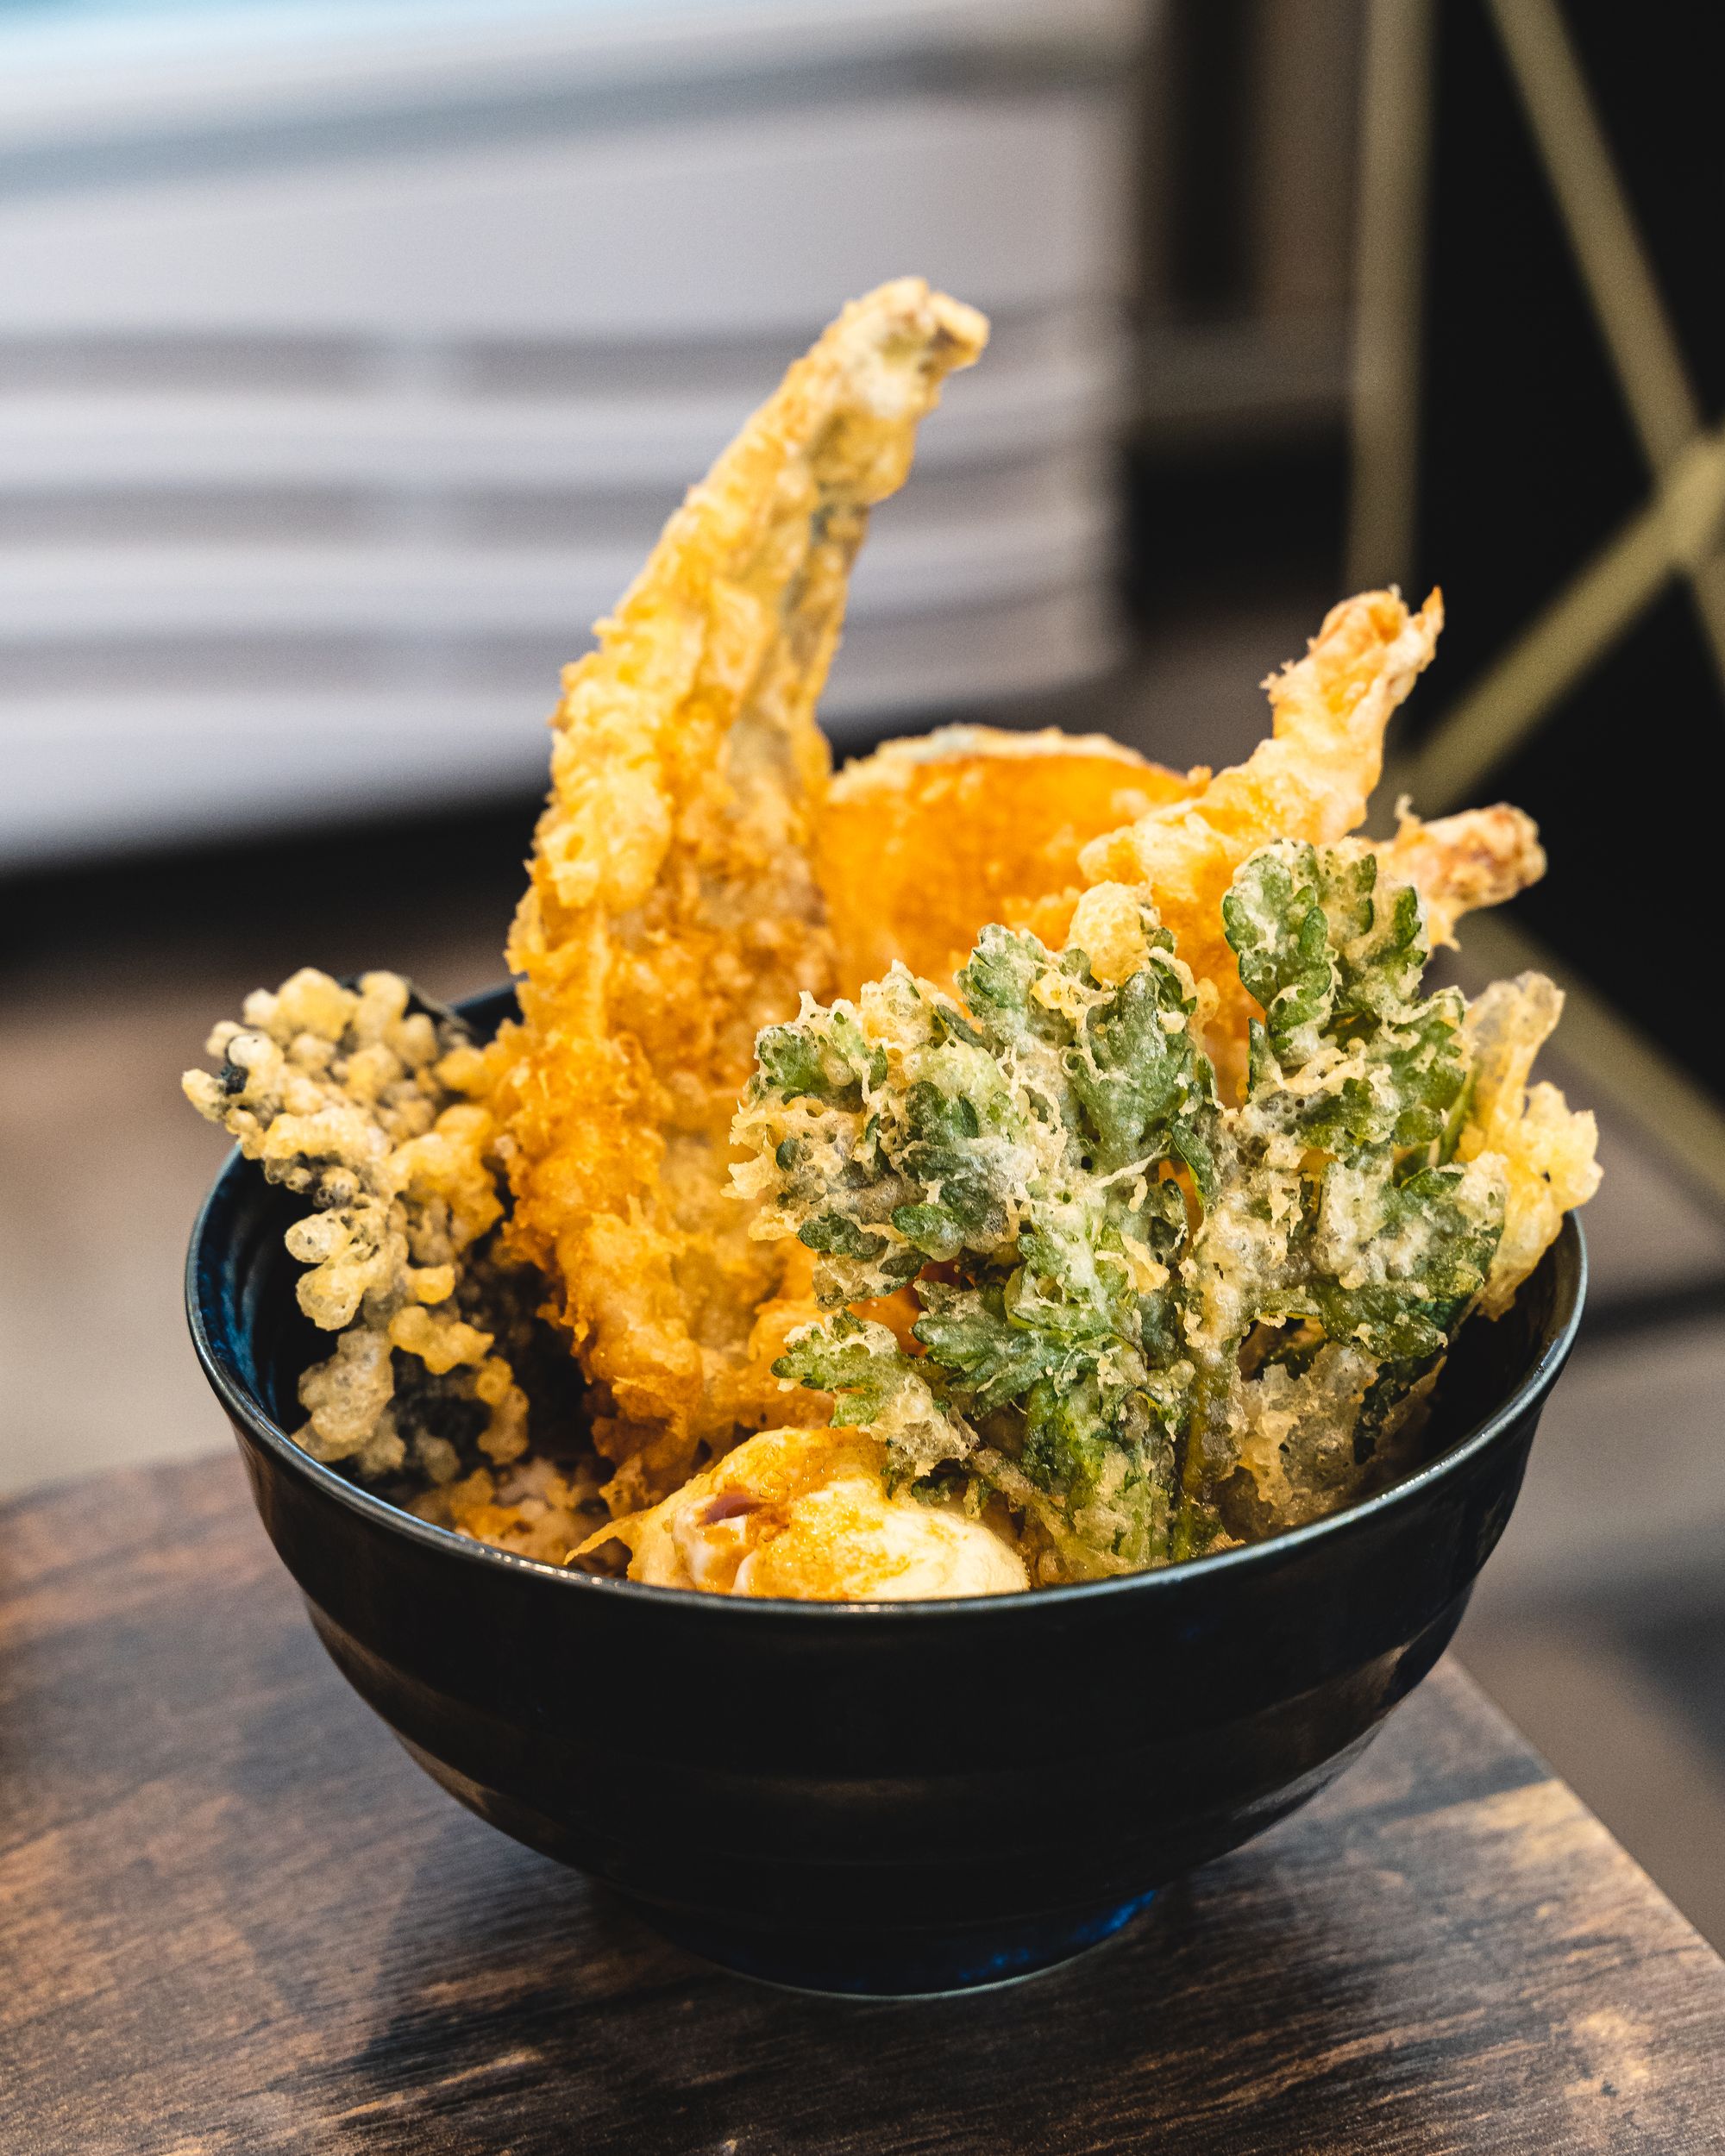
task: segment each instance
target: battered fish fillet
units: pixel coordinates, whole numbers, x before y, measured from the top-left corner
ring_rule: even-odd
[[[1194,974],[1214,985],[1220,1004],[1205,1025],[1205,1042],[1226,1081],[1239,1081],[1248,1021],[1256,1008],[1242,987],[1223,932],[1220,903],[1235,871],[1251,852],[1277,838],[1333,845],[1361,824],[1381,769],[1384,726],[1433,655],[1442,624],[1442,595],[1434,589],[1419,613],[1411,614],[1395,591],[1366,592],[1332,609],[1305,655],[1265,681],[1273,711],[1273,733],[1244,764],[1219,772],[1195,798],[1156,807],[1120,830],[1096,838],[1081,850],[1080,867],[1085,881],[1147,885],[1154,905]]]
[[[587,658],[568,672],[555,726],[551,788],[507,956],[521,981],[523,1022],[502,1037],[495,1097],[515,1199],[511,1248],[542,1268],[599,1401],[595,1438],[618,1471],[607,1493],[615,1508],[635,1507],[677,1486],[706,1445],[721,1450],[738,1430],[784,1420],[787,1404],[766,1368],[795,1313],[780,1308],[782,1258],[748,1236],[748,1212],[726,1194],[729,1125],[760,1028],[794,1013],[800,991],[831,992],[833,959],[809,846],[829,763],[813,715],[842,623],[849,572],[872,505],[897,489],[908,472],[916,430],[949,371],[975,360],[988,335],[983,317],[915,279],[902,279],[849,305],[688,497]]]
[[[1181,775],[1102,736],[1068,736],[1059,731],[1018,732],[957,724],[920,738],[891,742],[844,768],[832,781],[820,819],[817,860],[834,940],[838,993],[854,997],[865,982],[883,977],[894,960],[945,987],[988,922],[1030,927],[1050,905],[1070,911],[1082,886],[1077,856],[1087,842],[1167,803],[1189,799],[1209,780],[1208,769]]]

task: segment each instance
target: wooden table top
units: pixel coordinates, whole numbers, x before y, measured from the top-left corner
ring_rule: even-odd
[[[329,1667],[249,1507],[236,1461],[221,1456],[185,1467],[102,1477],[0,1510],[0,2147],[10,2156],[374,2156],[849,2153],[1208,2152],[1668,2151],[1725,2148],[1725,1966],[1455,1667],[1440,1667],[1343,1781],[1291,1821],[1166,1894],[1116,1941],[1036,1982],[951,2002],[856,2004],[778,1992],[724,1974],[661,1942],[600,1890],[485,1827],[425,1778]]]

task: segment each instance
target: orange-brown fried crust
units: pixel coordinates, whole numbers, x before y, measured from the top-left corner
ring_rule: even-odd
[[[872,505],[900,486],[943,377],[977,357],[988,332],[981,315],[906,279],[850,304],[687,498],[586,659],[568,670],[555,724],[551,787],[508,957],[521,979],[522,1019],[495,1051],[514,1205],[512,1250],[542,1267],[598,1398],[597,1441],[619,1470],[609,1492],[614,1506],[637,1506],[677,1486],[705,1446],[722,1450],[737,1431],[785,1421],[787,1401],[762,1362],[782,1331],[771,1306],[783,1282],[776,1249],[748,1240],[748,1209],[726,1192],[730,1123],[761,1026],[794,1013],[800,990],[831,991],[831,953],[809,848],[829,761],[813,712],[840,630],[849,573]]]
[[[843,770],[831,783],[820,819],[816,866],[827,899],[839,993],[853,996],[900,959],[919,975],[945,987],[988,923],[1034,927],[1051,906],[1069,914],[1082,885],[1077,857],[1085,843],[1163,804],[1190,798],[1209,779],[1208,769],[1182,775],[1151,763],[1107,737],[957,725],[922,738],[891,742]]]
[[[1226,1081],[1242,1073],[1247,1021],[1257,1007],[1243,988],[1224,935],[1220,906],[1236,868],[1257,849],[1280,837],[1333,845],[1360,824],[1380,773],[1385,724],[1432,657],[1442,624],[1442,596],[1434,589],[1418,614],[1410,612],[1395,591],[1369,592],[1340,603],[1330,611],[1305,655],[1265,681],[1273,711],[1273,733],[1244,764],[1220,771],[1195,799],[1163,805],[1082,849],[1080,867],[1087,881],[1145,886],[1193,973],[1214,984],[1220,1006],[1206,1026],[1206,1042]]]

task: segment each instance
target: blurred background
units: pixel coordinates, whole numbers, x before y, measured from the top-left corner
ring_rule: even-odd
[[[1544,1426],[1524,1501],[1464,1627],[1463,1658],[1703,1929],[1725,1940],[1725,1109],[1702,999],[1725,751],[1725,317],[1716,293],[1725,158],[1710,108],[1722,26],[1685,9],[1683,52],[1609,0],[9,0],[0,20],[0,1494],[226,1442],[183,1336],[178,1275],[187,1225],[223,1150],[176,1087],[212,1021],[299,964],[398,967],[446,997],[494,981],[540,789],[557,670],[629,578],[680,493],[844,299],[893,274],[921,272],[992,315],[987,362],[950,385],[906,492],[877,513],[826,710],[841,754],[954,717],[1109,730],[1166,762],[1237,761],[1263,730],[1262,680],[1348,588],[1442,580],[1452,627],[1402,728],[1390,777],[1426,813],[1507,794],[1540,817],[1555,864],[1540,891],[1469,928],[1464,984],[1540,963],[1571,993],[1553,1075],[1600,1112],[1607,1182],[1587,1215],[1595,1276],[1586,1335]]]

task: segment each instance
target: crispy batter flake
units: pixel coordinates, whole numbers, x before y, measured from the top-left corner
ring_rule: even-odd
[[[1493,982],[1469,1007],[1464,1026],[1474,1067],[1470,1113],[1458,1144],[1458,1156],[1465,1161],[1500,1162],[1508,1183],[1504,1230],[1480,1301],[1490,1316],[1501,1316],[1558,1233],[1565,1213],[1588,1201],[1602,1180],[1596,1157],[1597,1132],[1593,1113],[1570,1110],[1560,1089],[1548,1082],[1527,1085],[1534,1059],[1561,1017],[1563,993],[1543,975],[1527,971],[1511,981]]]
[[[1455,946],[1454,924],[1465,912],[1504,903],[1542,878],[1547,863],[1533,818],[1508,803],[1467,810],[1427,824],[1413,814],[1405,798],[1397,803],[1397,831],[1393,840],[1375,846],[1381,868],[1392,881],[1412,882],[1425,901],[1427,931],[1433,946]]]

